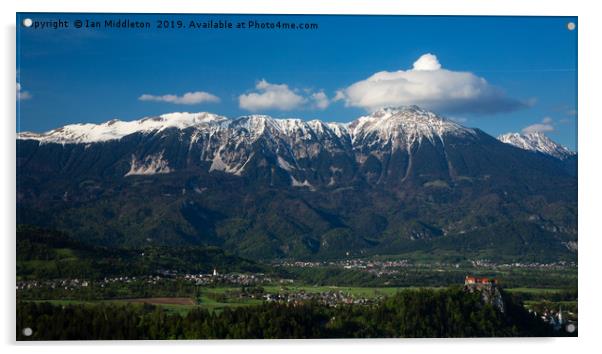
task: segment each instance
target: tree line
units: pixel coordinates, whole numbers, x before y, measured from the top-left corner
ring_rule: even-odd
[[[159,306],[147,305],[96,304],[88,305],[55,305],[45,302],[18,302],[17,307],[17,340],[165,339],[302,338],[446,337],[540,336],[555,335],[551,328],[505,295],[505,312],[501,313],[489,304],[482,301],[478,293],[466,293],[459,286],[447,289],[438,291],[423,289],[398,293],[375,305],[368,306],[342,305],[331,307],[312,302],[297,304],[266,303],[259,306],[227,307],[220,311],[210,311],[200,307],[183,314],[171,312]],[[25,336],[23,328],[32,328],[32,336]]]

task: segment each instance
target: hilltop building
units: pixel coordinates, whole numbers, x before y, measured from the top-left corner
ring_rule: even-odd
[[[472,284],[479,285],[497,285],[497,280],[493,278],[489,278],[485,277],[481,278],[467,275],[465,278],[465,285],[474,285]]]
[[[496,279],[483,277],[483,278],[476,277],[467,275],[465,278],[464,287],[464,291],[471,293],[479,293],[483,302],[484,303],[488,303],[492,305],[501,312],[504,313],[505,309],[505,305],[500,291],[497,286],[498,282]]]

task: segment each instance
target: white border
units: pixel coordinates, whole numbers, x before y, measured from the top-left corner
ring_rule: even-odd
[[[147,353],[163,353],[172,347],[180,353],[217,352],[272,353],[303,353],[319,351],[358,353],[373,349],[385,352],[465,353],[476,350],[484,351],[488,354],[515,352],[576,353],[594,351],[598,345],[596,340],[602,319],[601,310],[600,263],[598,255],[602,237],[599,232],[597,201],[602,200],[600,189],[601,140],[602,101],[598,86],[601,80],[599,67],[602,60],[600,47],[601,19],[602,12],[596,10],[594,1],[460,0],[412,0],[398,1],[388,0],[360,1],[354,0],[300,1],[296,4],[291,1],[265,0],[258,1],[232,0],[213,1],[197,0],[133,0],[75,1],[63,0],[23,0],[10,3],[2,2],[2,74],[5,81],[0,87],[4,115],[2,119],[0,165],[3,169],[0,173],[2,200],[0,214],[3,227],[1,263],[4,277],[1,286],[2,307],[0,325],[1,344],[6,352],[35,353],[102,353],[109,351],[143,350]],[[14,343],[14,295],[15,273],[14,263],[15,183],[15,71],[15,14],[21,12],[134,12],[157,13],[265,13],[320,14],[491,15],[536,15],[579,16],[579,142],[579,307],[579,339],[470,339],[448,340],[443,339],[379,340],[248,341],[178,342],[91,342],[25,345]]]

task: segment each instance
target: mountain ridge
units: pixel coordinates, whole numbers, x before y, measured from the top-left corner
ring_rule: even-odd
[[[276,118],[266,115],[257,114],[240,116],[234,119],[208,112],[191,113],[187,112],[175,112],[128,121],[113,119],[99,124],[87,123],[71,124],[42,133],[21,132],[17,135],[19,139],[31,139],[43,142],[66,143],[88,143],[118,140],[128,135],[140,132],[144,133],[159,132],[165,129],[174,128],[182,130],[189,128],[195,128],[202,130],[212,127],[225,128],[234,128],[241,127],[250,130],[277,129],[284,133],[310,128],[315,131],[330,129],[340,137],[346,135],[354,136],[362,133],[361,126],[366,126],[373,131],[380,126],[383,121],[402,117],[413,122],[405,125],[404,129],[422,129],[424,133],[432,133],[436,131],[440,134],[448,130],[471,130],[433,113],[414,106],[384,107],[368,115],[362,116],[348,123],[332,122],[324,122],[320,120],[304,120],[297,118]],[[403,119],[395,119],[396,124],[404,124]],[[424,128],[432,124],[433,130]],[[387,124],[384,128],[391,128],[392,124]]]
[[[498,136],[498,140],[525,150],[536,151],[559,159],[564,160],[576,155],[576,153],[557,143],[541,132],[531,132],[527,133],[508,133]]]
[[[160,120],[144,120],[134,126],[146,129],[114,139],[101,131],[84,136],[105,139],[98,143],[66,143],[72,132],[58,132],[57,143],[34,139],[23,133],[17,141],[17,222],[55,229],[95,243],[138,246],[148,244],[175,245],[191,244],[212,245],[251,259],[334,257],[353,255],[404,253],[431,249],[465,255],[472,246],[474,254],[501,256],[497,250],[506,249],[504,256],[541,259],[575,256],[575,250],[564,245],[577,243],[576,200],[576,178],[565,170],[561,160],[505,144],[478,129],[467,128],[414,106],[401,109],[384,109],[356,120],[356,124],[329,125],[320,121],[278,120],[256,114],[229,121],[219,116],[192,116],[185,120],[174,120],[167,129]],[[119,122],[102,123],[109,133]]]
[[[474,134],[476,130],[464,126],[416,106],[402,106],[398,107],[386,107],[346,123],[336,122],[325,122],[317,119],[307,120],[296,118],[274,118],[270,116],[257,114],[241,116],[231,119],[224,116],[208,112],[191,113],[187,112],[175,112],[128,121],[113,119],[99,124],[87,123],[71,124],[42,133],[35,133],[27,131],[18,133],[16,138],[26,140],[36,140],[42,143],[85,144],[119,140],[128,135],[139,133],[147,134],[158,133],[166,129],[175,128],[180,130],[191,129],[212,134],[221,129],[245,129],[252,133],[251,138],[255,139],[267,129],[276,130],[285,135],[294,135],[295,131],[299,131],[305,136],[309,134],[333,134],[340,139],[350,139],[352,145],[369,135],[377,135],[385,144],[393,138],[403,141],[395,146],[405,145],[408,150],[415,141],[420,141],[424,138],[431,140],[446,133],[455,132],[462,134]],[[540,152],[562,160],[569,158],[577,154],[557,143],[541,132],[529,133],[505,133],[496,138],[502,142],[527,150]]]

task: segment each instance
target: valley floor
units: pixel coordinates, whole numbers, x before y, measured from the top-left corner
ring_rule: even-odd
[[[84,279],[20,280],[17,285],[17,302],[21,304],[33,303],[94,308],[101,306],[132,306],[139,309],[159,308],[166,313],[185,317],[196,311],[206,311],[219,315],[226,310],[267,305],[300,306],[311,303],[328,308],[336,308],[348,306],[370,309],[377,307],[393,298],[418,291],[445,292],[451,287],[461,288],[466,275],[488,276],[499,280],[501,290],[533,316],[553,327],[559,328],[557,321],[560,312],[565,325],[570,324],[576,326],[578,320],[577,268],[571,265],[537,265],[514,267],[495,265],[445,265],[441,264],[417,265],[398,264],[379,275],[361,265],[354,267],[349,264],[305,264],[281,264],[277,266],[278,272],[267,275],[262,273],[182,274],[175,272],[164,272],[160,275],[107,277],[102,279]],[[361,286],[354,283],[362,282],[367,273],[372,286]]]

